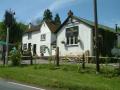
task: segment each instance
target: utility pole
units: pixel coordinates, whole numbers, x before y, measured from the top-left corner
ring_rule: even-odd
[[[7,31],[6,42],[6,59],[5,63],[8,64],[8,57],[9,47],[8,43],[9,45],[9,27],[7,27]]]
[[[99,73],[100,71],[99,58],[99,48],[98,41],[99,43],[98,35],[99,31],[98,30],[98,23],[97,10],[97,0],[94,0],[94,13],[95,27],[95,52],[96,66],[96,70],[97,72],[95,73]]]

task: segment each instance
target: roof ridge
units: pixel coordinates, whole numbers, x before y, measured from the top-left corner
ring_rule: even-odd
[[[92,26],[94,26],[94,21],[93,21],[79,17],[77,16],[72,16],[76,18],[77,18],[86,23]],[[115,29],[105,25],[101,24],[98,23],[98,27],[103,29],[108,30],[112,32],[116,32],[114,31]]]

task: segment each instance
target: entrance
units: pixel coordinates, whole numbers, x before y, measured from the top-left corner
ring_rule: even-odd
[[[36,44],[33,44],[33,55],[36,55]]]

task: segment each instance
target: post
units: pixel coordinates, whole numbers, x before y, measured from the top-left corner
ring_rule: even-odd
[[[82,68],[85,69],[85,57],[83,53],[82,60]]]
[[[56,50],[56,66],[59,66],[59,47],[57,47]]]
[[[2,55],[3,65],[5,65],[5,51],[6,53],[5,48],[7,46],[3,45],[3,50]]]
[[[33,65],[33,59],[32,55],[31,50],[29,50],[30,56],[30,65]]]
[[[95,53],[96,59],[95,57],[96,61],[96,70],[98,74],[100,72],[99,59],[99,51],[98,38],[98,31],[99,33],[98,28],[98,23],[97,10],[97,0],[94,0],[94,13],[95,27]]]
[[[9,44],[9,27],[7,27],[7,31],[6,42],[6,57],[5,64],[8,64],[8,59],[9,47],[8,42]]]

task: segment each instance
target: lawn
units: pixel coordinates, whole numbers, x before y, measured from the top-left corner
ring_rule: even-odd
[[[88,67],[84,70],[80,68],[80,70],[77,65],[62,65],[58,68],[57,68],[52,65],[44,64],[40,64],[42,65],[25,66],[19,67],[0,67],[0,77],[11,80],[14,80],[18,82],[23,82],[27,84],[31,84],[37,86],[39,86],[45,88],[47,87],[48,90],[120,90],[120,77],[112,77],[112,75],[110,73],[112,73],[111,71],[107,69],[103,71],[108,71],[107,73],[102,72],[102,74],[96,75],[95,72],[95,67],[93,65]],[[109,74],[108,73],[109,71]]]

